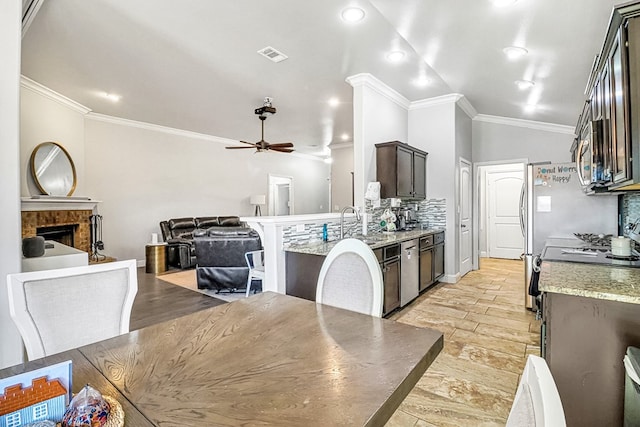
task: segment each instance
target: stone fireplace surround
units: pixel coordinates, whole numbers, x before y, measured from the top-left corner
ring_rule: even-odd
[[[45,199],[23,198],[22,203],[21,215],[22,223],[21,227],[22,233],[22,238],[36,236],[36,231],[38,227],[48,227],[64,225],[74,225],[74,248],[81,250],[91,254],[91,224],[90,217],[94,212],[98,202],[89,200],[85,201],[81,201],[65,199]]]

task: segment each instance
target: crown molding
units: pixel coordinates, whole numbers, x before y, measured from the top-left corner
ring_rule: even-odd
[[[203,140],[217,143],[225,145],[247,146],[236,140],[190,131],[159,125],[111,116],[98,113],[91,112],[85,115],[86,119],[124,126],[169,134],[177,136]],[[324,157],[301,153],[293,152],[291,153],[286,153],[290,156],[324,162]]]
[[[414,110],[436,106],[438,105],[453,104],[457,103],[459,100],[463,98],[462,94],[453,93],[436,97],[430,98],[414,101],[410,103],[409,110]]]
[[[478,115],[477,111],[475,109],[464,95],[457,93],[448,94],[440,96],[411,102],[409,110],[414,110],[452,103],[457,105],[472,119]]]
[[[56,92],[47,87],[28,78],[23,75],[21,75],[20,85],[24,88],[30,90],[38,94],[56,102],[72,110],[84,115],[92,111],[91,109]]]
[[[527,128],[544,131],[570,135],[575,136],[575,128],[572,126],[562,125],[550,123],[519,119],[497,116],[478,114],[472,119],[476,121],[513,126]]]
[[[226,145],[240,145],[238,141],[234,140],[191,131],[184,130],[155,124],[127,119],[92,112],[86,115],[87,119],[113,124],[129,127],[142,129],[157,132],[197,139],[205,140]]]
[[[477,110],[473,107],[469,100],[464,96],[457,101],[457,105],[465,112],[470,119],[474,119],[478,114]]]
[[[399,106],[405,109],[409,109],[411,102],[398,92],[391,88],[371,74],[369,73],[360,73],[346,78],[345,81],[353,87],[364,86],[373,90],[382,96],[397,104]]]

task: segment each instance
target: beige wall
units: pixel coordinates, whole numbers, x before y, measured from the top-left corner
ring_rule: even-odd
[[[353,159],[353,146],[346,146],[348,147],[335,148],[331,150],[331,156],[333,160],[331,167],[331,210],[335,212],[341,211],[344,207],[352,205],[352,174],[354,170]]]
[[[473,120],[473,162],[491,162],[504,161],[527,158],[529,162],[549,161],[554,162],[566,162],[571,161],[571,155],[569,151],[575,136],[559,131],[545,130],[541,128],[536,129],[513,125],[487,122],[479,120]]]
[[[22,3],[17,0],[3,0],[0,4],[0,56],[2,60],[0,71],[0,177],[2,191],[0,191],[0,236],[0,279],[0,290],[0,369],[22,362],[22,346],[18,332],[9,316],[8,299],[5,283],[6,274],[20,272],[20,210],[19,115],[19,96],[21,21]]]
[[[20,151],[20,161],[21,195],[26,196],[40,194],[33,182],[29,166],[29,162],[32,151],[38,144],[48,141],[58,142],[68,151],[75,165],[77,178],[77,185],[73,196],[90,196],[86,192],[85,165],[84,156],[84,114],[23,86],[21,90]]]

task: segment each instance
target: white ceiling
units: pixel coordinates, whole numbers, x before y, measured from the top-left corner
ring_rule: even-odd
[[[370,73],[412,101],[453,93],[463,93],[479,113],[574,126],[585,98],[583,92],[594,56],[599,52],[615,0],[520,0],[510,7],[498,8],[488,0],[325,0],[312,2],[297,0],[182,0],[46,0],[22,40],[22,74],[90,108],[94,112],[238,140],[259,141],[260,124],[253,112],[268,95],[279,112],[265,123],[265,139],[270,142],[293,141],[300,152],[318,154],[330,143],[340,143],[343,132],[352,135],[352,90],[344,78],[359,73]],[[340,18],[340,11],[347,5],[357,5],[366,11],[366,19],[356,24],[345,24]],[[290,59],[274,64],[255,52],[269,45],[285,53]],[[516,62],[507,60],[501,49],[512,44],[526,47],[530,54]],[[407,53],[404,61],[392,65],[385,58],[386,53],[399,48]],[[537,85],[523,92],[513,82],[520,79],[533,80]],[[422,89],[412,83],[422,73],[432,81]],[[123,96],[115,103],[99,96],[103,91]],[[523,107],[533,100],[539,105],[534,112],[526,112]],[[336,108],[327,104],[332,96],[342,101]]]

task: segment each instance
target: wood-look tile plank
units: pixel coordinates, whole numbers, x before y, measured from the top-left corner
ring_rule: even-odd
[[[397,410],[389,420],[386,424],[387,427],[415,427],[419,420],[420,419],[401,410]]]
[[[519,374],[524,368],[525,360],[512,355],[471,345],[465,345],[460,355],[461,360],[462,359],[473,361],[488,366],[490,366],[500,371],[509,372],[515,374]],[[511,391],[515,390],[515,387],[511,389]],[[515,380],[515,376],[511,378]]]
[[[504,391],[490,386],[483,382],[476,381],[466,378],[454,377],[436,372],[431,372],[426,376],[429,380],[417,383],[417,387],[424,389],[432,393],[455,402],[463,403],[472,408],[482,411],[489,410],[500,417],[506,419],[512,403],[511,389]]]
[[[523,355],[526,347],[526,343],[518,342],[513,341],[492,336],[492,335],[481,334],[477,327],[475,333],[462,330],[456,330],[452,336],[453,339],[477,345],[488,349],[495,350],[519,356]]]
[[[491,307],[486,307],[486,311],[485,314],[498,318],[510,319],[522,321],[533,322],[539,323],[540,322],[535,320],[535,316],[532,312],[525,309],[522,306],[519,311],[515,311],[505,310],[499,308]]]
[[[401,410],[440,427],[475,427],[479,426],[490,427],[496,426],[504,427],[506,419],[489,411],[478,410],[462,402],[456,402],[433,393],[419,387],[416,387],[403,402],[400,407]]]
[[[467,380],[494,389],[509,393],[514,392],[517,385],[517,380],[518,374],[489,366],[479,362],[453,356],[446,352],[442,352],[429,369],[428,374],[437,375]],[[430,382],[429,375],[425,375],[417,384],[426,387],[423,381]]]
[[[485,314],[487,310],[486,306],[475,304],[469,304],[461,302],[457,299],[448,300],[437,298],[432,298],[429,302],[430,305],[437,306],[441,306],[455,309],[467,312],[479,313],[480,314]]]
[[[539,334],[526,331],[521,331],[499,327],[500,326],[480,324],[475,330],[479,334],[511,341],[525,344],[530,344],[539,345],[540,341],[540,336]]]
[[[436,329],[445,328],[455,329],[462,329],[472,331],[478,326],[477,322],[439,314],[435,317],[432,311],[416,310],[397,320],[403,323],[411,324],[416,326],[431,327]]]
[[[464,320],[468,320],[483,324],[499,326],[504,328],[513,329],[521,331],[529,332],[530,322],[526,321],[516,320],[505,318],[498,318],[490,315],[474,313],[468,313]]]

